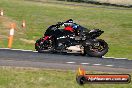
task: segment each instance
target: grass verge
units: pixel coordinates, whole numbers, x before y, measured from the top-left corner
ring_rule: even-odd
[[[75,79],[76,75],[76,72],[71,71],[67,71],[51,70],[46,69],[30,68],[26,68],[10,67],[0,67],[0,88],[107,88],[105,87],[110,88],[130,88],[132,87],[132,83],[128,84],[87,84],[83,86],[81,86],[77,84]],[[87,72],[90,73],[98,73],[96,72]],[[101,72],[99,73],[103,74],[105,73]]]

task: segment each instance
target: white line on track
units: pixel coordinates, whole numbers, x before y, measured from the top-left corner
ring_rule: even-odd
[[[113,65],[104,65],[110,67],[115,66]]]
[[[79,64],[86,65],[90,63],[88,63],[81,63]]]
[[[39,52],[37,51],[32,51],[35,52]]]
[[[109,57],[101,56],[104,58],[110,58],[119,59],[123,59],[121,60],[126,59],[128,58],[121,58]]]
[[[23,51],[33,51],[31,50],[20,50]]]
[[[5,48],[0,48],[0,49],[4,49],[15,50],[13,51],[17,50],[24,51],[29,51],[36,52],[38,51],[28,50],[21,49],[17,49]]]
[[[114,57],[109,57],[101,56],[104,58],[116,58]]]
[[[92,64],[96,66],[102,65],[100,64]]]
[[[0,48],[1,49],[11,49],[9,48]]]
[[[72,64],[77,63],[75,62],[67,62],[65,63]]]
[[[116,59],[128,59],[126,58],[113,58]]]
[[[12,50],[18,50],[22,51],[22,49],[9,49]]]

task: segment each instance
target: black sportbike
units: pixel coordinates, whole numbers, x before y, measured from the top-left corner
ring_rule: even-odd
[[[88,55],[94,57],[101,57],[105,55],[108,51],[108,45],[105,41],[101,39],[97,39],[97,37],[99,37],[104,31],[97,29],[89,30],[79,25],[79,26],[82,31],[79,30],[75,32],[72,32],[61,29],[61,27],[59,27],[63,24],[59,22],[57,24],[53,25],[52,25],[48,28],[44,34],[44,36],[36,41],[35,46],[36,51],[40,52],[40,53],[44,52],[61,53],[77,53],[81,55]]]

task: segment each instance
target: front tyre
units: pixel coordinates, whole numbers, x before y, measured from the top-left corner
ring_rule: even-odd
[[[37,52],[38,51],[40,53],[49,52],[53,51],[54,47],[52,45],[52,41],[50,40],[45,40],[43,43],[42,40],[37,40],[35,44],[35,48]]]
[[[36,41],[35,46],[36,51],[40,52],[38,53],[43,53],[43,47],[39,44],[41,43],[37,43]]]
[[[42,49],[41,48],[40,43],[42,40],[42,38],[41,38],[37,40],[35,44],[35,48],[37,52],[38,51],[40,53],[42,53]]]
[[[85,47],[85,51],[87,55],[94,57],[101,57],[105,55],[107,53],[109,48],[108,49],[108,45],[104,40],[100,39],[95,40],[98,41],[96,43],[91,46],[87,47]]]

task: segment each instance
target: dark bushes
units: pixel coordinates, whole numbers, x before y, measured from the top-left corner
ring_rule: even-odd
[[[113,6],[122,7],[131,8],[132,6],[132,5],[121,5],[117,4],[105,3],[100,2],[92,0],[57,0],[59,1],[63,1],[76,2],[80,2],[93,4],[100,5]]]

